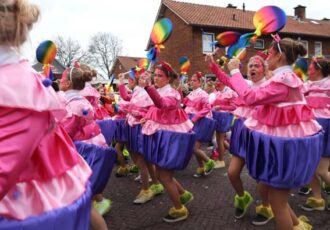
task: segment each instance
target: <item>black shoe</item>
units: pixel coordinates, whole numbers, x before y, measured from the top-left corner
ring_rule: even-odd
[[[299,194],[303,195],[307,195],[311,194],[312,190],[310,187],[301,187],[298,192]]]
[[[235,208],[234,218],[235,217],[237,219],[242,219],[240,218],[244,217],[245,213],[244,210],[243,210],[239,208]]]
[[[253,218],[252,224],[256,225],[257,226],[261,226],[267,224],[271,219],[272,221],[273,217],[268,218],[262,215],[258,214],[257,216]]]

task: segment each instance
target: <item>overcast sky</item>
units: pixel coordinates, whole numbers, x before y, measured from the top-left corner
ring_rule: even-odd
[[[161,1],[159,0],[29,0],[40,6],[42,15],[40,20],[34,27],[30,35],[30,39],[25,46],[25,52],[30,55],[33,53],[39,43],[44,40],[51,39],[58,35],[65,37],[70,37],[80,42],[83,47],[87,46],[90,36],[98,32],[109,32],[121,39],[123,43],[123,55],[140,57],[144,57],[148,39]],[[294,15],[294,6],[301,5],[306,6],[306,17],[314,19],[330,18],[330,1],[326,0],[321,1],[303,0],[239,0],[226,1],[218,0],[180,0],[178,1],[211,5],[224,7],[231,3],[241,9],[244,1],[246,9],[255,11],[266,5],[274,5],[274,2],[285,11],[287,15]]]

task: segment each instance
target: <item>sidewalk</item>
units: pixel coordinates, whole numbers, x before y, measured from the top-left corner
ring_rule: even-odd
[[[135,174],[124,178],[116,178],[113,174],[104,193],[105,197],[110,197],[113,202],[112,211],[104,216],[109,229],[139,229],[158,230],[169,229],[196,230],[205,229],[209,230],[213,229],[230,230],[236,229],[243,230],[270,230],[275,229],[274,220],[264,226],[255,226],[250,223],[255,213],[254,209],[255,203],[252,205],[244,218],[240,220],[236,220],[233,216],[233,201],[234,193],[226,174],[227,169],[216,169],[210,176],[199,178],[193,178],[192,176],[196,167],[196,161],[194,156],[185,170],[176,172],[176,177],[183,185],[183,186],[194,194],[194,200],[186,206],[190,212],[189,218],[183,222],[175,223],[167,223],[162,221],[162,217],[167,214],[171,204],[166,193],[156,197],[148,203],[141,205],[137,205],[133,204],[133,200],[138,193],[140,188],[140,184],[134,181]],[[303,204],[306,198],[297,194],[297,191],[292,191],[290,201],[290,205],[298,215],[306,215],[310,220],[315,230],[330,230],[330,211],[307,212],[300,209],[299,205]],[[254,198],[258,201],[258,199],[255,181],[249,177],[245,168],[242,174],[242,179],[246,190],[250,191]],[[230,159],[227,154],[226,159],[227,167]]]

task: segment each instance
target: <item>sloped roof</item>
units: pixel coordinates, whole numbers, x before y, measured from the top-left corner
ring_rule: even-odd
[[[141,57],[137,57],[121,56],[117,56],[117,57],[113,65],[112,66],[110,73],[112,74],[114,71],[114,69],[118,62],[121,64],[122,70],[120,71],[124,72],[129,71],[131,68],[136,66],[138,61],[139,60],[143,58]]]
[[[251,31],[255,30],[253,23],[253,18],[255,11],[249,11],[240,9],[228,8],[190,3],[173,1],[171,0],[162,0],[161,6],[159,11],[162,12],[162,6],[164,5],[168,8],[185,22],[190,25],[194,26],[209,27],[215,27],[233,29],[251,30]],[[330,22],[325,20],[305,19],[298,21],[292,16],[288,16],[287,23],[285,27],[280,32],[285,33],[304,35],[323,37],[330,37]],[[233,20],[233,15],[235,15],[235,20]]]
[[[62,74],[64,72],[65,68],[57,59],[53,59],[55,60],[51,63],[51,68],[54,74]],[[37,63],[32,66],[32,68],[33,68],[38,72],[42,72],[43,70],[43,64],[39,63]]]

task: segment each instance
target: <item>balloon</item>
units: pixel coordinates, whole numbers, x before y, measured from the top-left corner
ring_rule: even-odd
[[[173,27],[171,20],[167,18],[163,18],[159,20],[154,24],[151,34],[151,38],[150,36],[152,42],[157,45],[164,43],[169,37],[172,31]]]
[[[57,50],[55,43],[49,40],[48,40],[41,42],[36,51],[36,57],[38,61],[39,62],[45,65],[46,64],[51,64],[54,60],[56,56]]]
[[[227,31],[222,33],[221,32],[218,36],[217,34],[216,40],[218,41],[218,44],[224,47],[231,45],[237,42],[241,34],[237,32],[231,31]]]
[[[274,33],[280,30],[285,26],[287,19],[287,17],[284,11],[280,8],[276,6],[265,6],[258,10],[255,14],[253,18],[253,23],[256,29],[256,32],[257,36],[261,36],[261,33],[265,35]]]
[[[187,74],[188,70],[189,72],[190,66],[190,62],[188,58],[189,57],[183,56],[181,58],[180,56],[179,62],[181,74]]]

